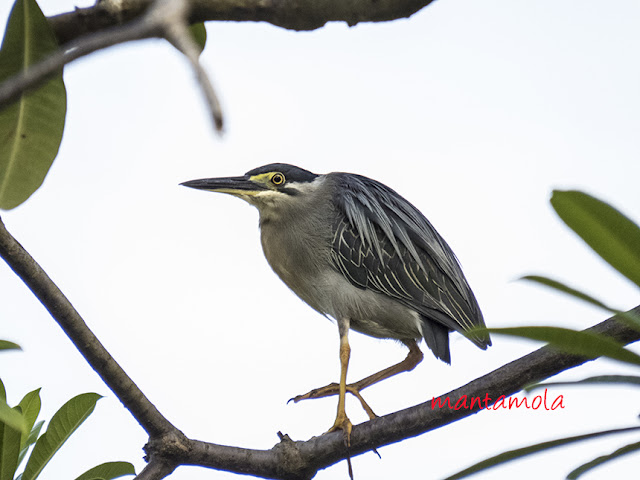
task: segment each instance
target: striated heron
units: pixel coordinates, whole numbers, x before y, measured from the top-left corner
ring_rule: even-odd
[[[450,364],[449,332],[458,331],[483,350],[492,345],[488,333],[473,330],[484,325],[482,313],[452,250],[418,209],[390,188],[379,182],[360,175],[338,172],[319,175],[295,166],[276,163],[254,169],[239,177],[201,179],[181,183],[187,187],[230,194],[246,201],[259,209],[262,247],[268,263],[285,284],[314,310],[337,321],[340,338],[340,381],[295,397],[293,401],[339,394],[337,418],[329,431],[344,430],[348,445],[352,425],[345,411],[345,396],[348,391],[358,398],[371,419],[376,416],[359,393],[362,389],[401,372],[412,370],[424,357],[416,343],[422,339],[437,358]],[[399,340],[408,347],[409,353],[403,361],[352,384],[346,383],[350,349],[348,338],[349,328],[373,337]]]

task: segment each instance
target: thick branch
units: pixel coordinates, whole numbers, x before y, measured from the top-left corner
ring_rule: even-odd
[[[264,21],[284,28],[296,30],[311,30],[319,28],[331,21],[343,21],[352,26],[360,22],[371,22],[388,21],[408,17],[430,4],[433,0],[301,0],[191,0],[192,12],[190,20],[192,23],[211,20],[224,21]],[[149,7],[153,0],[104,0],[98,2],[95,6],[53,16],[49,20],[61,44],[65,43],[81,35],[126,22],[140,15]]]
[[[160,414],[93,335],[77,312],[42,269],[8,232],[0,220],[0,255],[29,287],[48,310],[90,364],[150,435],[151,439],[146,448],[151,463],[138,477],[147,480],[164,478],[178,465],[196,465],[267,478],[306,480],[312,478],[316,472],[345,458],[430,431],[476,413],[481,408],[478,404],[472,409],[432,408],[431,401],[355,426],[352,432],[350,452],[345,451],[343,433],[328,434],[305,441],[293,442],[285,435],[280,443],[270,450],[255,450],[225,446],[187,439]],[[443,396],[449,397],[452,405],[463,396],[486,398],[487,394],[494,402],[500,395],[509,396],[519,391],[525,386],[545,379],[586,362],[588,358],[567,354],[546,346]],[[588,330],[613,338],[624,345],[640,339],[640,332],[613,317]],[[640,315],[640,306],[631,311]]]
[[[162,479],[170,475],[175,470],[176,466],[174,462],[167,462],[161,456],[157,459],[152,459],[142,471],[136,476],[134,480],[157,480]]]
[[[5,228],[4,224],[0,218],[0,255],[30,289],[57,322],[82,355],[150,436],[161,436],[171,434],[181,434],[171,423],[166,420],[113,358],[95,336],[69,301],[39,265]]]
[[[257,451],[217,445],[195,441],[184,458],[178,459],[179,463],[197,465],[267,478],[290,479],[311,479],[316,472],[346,458],[343,436],[340,432],[324,435],[302,442],[293,442],[286,437],[270,451]],[[584,357],[567,354],[550,347],[546,346],[440,397],[450,397],[451,406],[463,396],[484,398],[487,394],[494,401],[502,395],[508,396],[518,392],[528,385],[548,378],[571,368],[581,365],[590,360]],[[421,404],[384,416],[354,427],[351,436],[350,455],[354,456],[370,450],[431,431],[476,413],[481,409],[476,405],[474,409],[432,408],[432,401]],[[630,327],[624,322],[611,318],[587,330],[613,338],[623,345],[640,340],[640,332]],[[640,305],[631,311],[640,315]]]

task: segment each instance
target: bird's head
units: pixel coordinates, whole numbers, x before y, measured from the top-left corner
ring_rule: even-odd
[[[306,196],[315,191],[319,184],[318,180],[321,176],[292,165],[279,163],[275,163],[253,169],[242,176],[200,179],[185,182],[180,185],[197,189],[229,194],[242,199],[255,206],[261,211],[275,209],[285,205],[294,205],[301,196]]]

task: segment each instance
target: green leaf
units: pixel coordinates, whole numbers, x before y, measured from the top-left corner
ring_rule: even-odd
[[[11,209],[25,201],[42,183],[58,151],[61,142],[64,126],[66,110],[66,93],[61,71],[37,89],[23,95],[15,102],[0,111],[0,209]],[[57,49],[57,42],[46,18],[34,0],[16,0],[11,12],[0,52],[0,83],[14,75],[26,71],[29,67]]]
[[[26,394],[19,404],[24,418],[26,427],[22,434],[20,448],[22,449],[26,443],[39,414],[41,406],[41,400],[39,394],[40,390],[39,388]]]
[[[614,314],[621,313],[621,311],[608,306],[602,302],[587,294],[570,287],[565,284],[547,277],[535,275],[529,275],[521,277],[522,280],[526,280],[541,284],[557,290],[580,299]]]
[[[505,452],[477,463],[453,475],[446,478],[445,480],[456,480],[464,478],[470,475],[504,463],[546,450],[581,441],[608,435],[640,430],[640,427],[626,428],[597,432],[554,440],[541,443],[517,449]]]
[[[496,328],[486,329],[493,334],[502,334],[546,342],[556,348],[569,353],[593,358],[600,357],[606,357],[626,363],[640,365],[640,356],[624,348],[621,344],[610,338],[587,331],[578,331],[557,327],[543,327],[533,326],[531,327]]]
[[[28,461],[21,480],[35,480],[52,457],[71,435],[84,421],[93,412],[96,402],[102,397],[94,393],[85,393],[72,398],[55,413],[50,422],[46,432],[38,439]]]
[[[21,433],[19,429],[15,429],[6,424],[4,424],[0,433],[1,438],[0,459],[0,480],[12,480],[18,465],[18,461],[20,446]],[[14,407],[13,411],[14,411],[20,415],[20,407]]]
[[[79,476],[76,480],[91,480],[97,478],[108,480],[114,479],[126,475],[135,475],[135,470],[133,465],[128,462],[107,462],[91,469]]]
[[[189,26],[189,31],[199,48],[200,54],[204,49],[206,44],[207,36],[206,28],[204,23],[197,23]]]
[[[633,328],[640,329],[640,317],[632,310],[627,312],[608,306],[599,300],[556,280],[547,277],[534,275],[521,277],[521,279],[535,282],[549,287],[580,299],[616,315],[618,315],[620,320],[623,321]]]
[[[6,391],[3,383],[1,379],[0,380],[0,400],[4,401],[6,404]]]
[[[607,262],[640,287],[640,227],[610,205],[582,192],[576,191],[554,191],[551,200],[551,204],[563,221],[573,230],[595,251]]]
[[[20,432],[28,432],[28,431],[24,417],[20,412],[15,410],[8,406],[6,402],[0,399],[0,423],[5,425]]]
[[[0,350],[21,350],[21,348],[18,344],[8,341],[4,340],[0,340]]]
[[[637,443],[630,444],[620,448],[608,455],[601,456],[577,468],[568,474],[567,480],[575,480],[585,473],[594,468],[612,460],[614,460],[624,455],[640,450],[640,442],[635,442]]]
[[[559,386],[576,386],[598,384],[609,384],[636,385],[640,386],[640,376],[616,375],[604,375],[600,376],[595,376],[576,381],[558,382],[547,382],[530,385],[524,388],[525,391],[529,392],[535,389]]]
[[[21,464],[29,449],[31,445],[33,445],[37,440],[41,430],[44,424],[44,421],[40,421],[34,426],[29,435],[25,444],[23,445],[19,455],[18,464],[19,465]]]

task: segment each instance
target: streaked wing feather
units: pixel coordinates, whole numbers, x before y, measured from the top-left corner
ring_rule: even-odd
[[[482,315],[471,290],[452,251],[423,215],[412,205],[386,186],[368,178],[349,174],[333,174],[338,183],[336,203],[340,207],[335,218],[332,256],[334,264],[351,283],[360,288],[369,289],[392,297],[426,317],[454,330],[464,333],[477,326],[484,326]],[[469,338],[483,348],[491,344],[487,335],[470,334]]]

